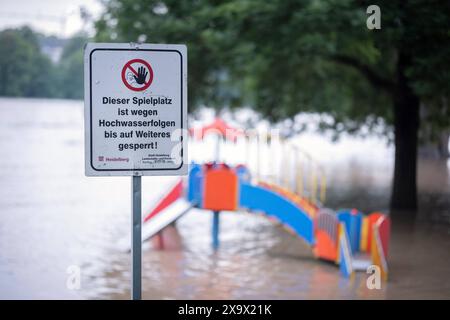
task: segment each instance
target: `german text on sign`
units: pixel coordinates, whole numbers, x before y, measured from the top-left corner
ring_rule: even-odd
[[[186,174],[187,169],[186,130],[187,104],[187,54],[185,45],[152,45],[108,44],[90,43],[85,50],[85,125],[86,153],[85,170],[87,176],[116,175],[177,175]]]

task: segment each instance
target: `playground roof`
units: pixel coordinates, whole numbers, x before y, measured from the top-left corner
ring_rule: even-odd
[[[243,130],[236,128],[232,127],[226,123],[223,119],[219,118],[215,118],[215,120],[211,124],[198,128],[190,128],[189,131],[190,135],[197,139],[202,139],[208,134],[217,134],[225,139],[235,141],[239,136],[243,136],[244,134]]]

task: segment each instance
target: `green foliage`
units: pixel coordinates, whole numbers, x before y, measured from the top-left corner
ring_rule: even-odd
[[[18,29],[10,29],[0,32],[0,96],[43,97],[58,98],[83,99],[83,47],[87,40],[85,36],[79,35],[69,40],[64,48],[59,63],[55,64],[45,55],[41,52],[40,45],[40,39],[44,36],[34,33],[29,27],[25,27]],[[51,41],[57,40],[52,38]]]
[[[32,31],[28,28],[23,28],[17,31],[11,30],[6,30],[0,33],[0,95],[11,96],[22,96],[39,97],[52,95],[53,93],[50,79],[47,76],[49,70],[52,67],[49,59],[41,54],[36,54],[39,50],[38,40]]]
[[[84,94],[83,85],[84,78],[83,77],[84,72],[83,53],[83,47],[87,41],[87,37],[83,35],[77,35],[69,40],[64,47],[58,67],[60,90],[62,97],[70,99],[83,99]]]
[[[382,16],[382,30],[368,30],[366,26],[366,8],[373,2],[350,0],[224,0],[208,1],[112,0],[106,3],[106,12],[97,23],[97,40],[126,42],[143,40],[150,42],[187,43],[189,50],[189,93],[191,110],[205,104],[219,109],[239,105],[251,105],[264,115],[274,120],[288,118],[302,111],[324,112],[333,116],[335,130],[343,125],[347,131],[354,132],[364,123],[371,125],[382,119],[389,124],[393,123],[392,105],[397,91],[398,58],[400,53],[413,58],[406,71],[409,84],[433,115],[439,110],[442,120],[442,97],[448,97],[450,57],[449,25],[450,5],[448,1],[411,0],[407,1],[378,1]],[[450,115],[444,111],[444,121],[448,126]]]

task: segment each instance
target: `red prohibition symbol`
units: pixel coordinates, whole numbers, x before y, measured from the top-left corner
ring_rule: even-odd
[[[129,89],[133,91],[142,91],[147,89],[151,84],[153,80],[153,72],[152,68],[149,63],[144,60],[140,59],[132,59],[125,64],[122,70],[121,74],[122,80],[125,86]]]

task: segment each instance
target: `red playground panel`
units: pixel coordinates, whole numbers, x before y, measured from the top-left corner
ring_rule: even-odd
[[[389,245],[390,236],[391,222],[389,217],[384,216],[384,217],[379,220],[378,221],[378,227],[381,243],[383,248],[383,252],[386,259],[388,255]]]
[[[181,179],[171,190],[167,195],[163,197],[157,205],[148,215],[144,217],[144,222],[148,221],[150,219],[165,209],[182,196],[183,192],[183,182]]]
[[[376,224],[379,219],[385,216],[383,213],[379,212],[375,212],[368,215],[368,220],[367,239],[367,251],[370,252],[372,247],[373,229],[374,225]]]

